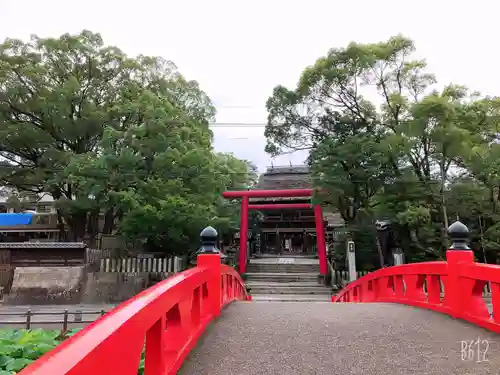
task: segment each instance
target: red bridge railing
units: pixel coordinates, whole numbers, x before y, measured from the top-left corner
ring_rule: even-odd
[[[453,244],[446,254],[446,261],[427,262],[395,266],[381,269],[364,276],[348,285],[332,298],[333,302],[380,302],[399,303],[428,309],[448,314],[456,318],[460,318],[491,330],[500,333],[500,266],[474,262],[474,254],[467,246],[466,241],[468,230],[462,223],[457,222],[450,226],[449,232],[453,240]],[[492,311],[491,315],[483,296],[484,286],[490,282]]]
[[[120,305],[64,342],[19,373],[23,375],[137,375],[142,353],[145,349],[145,375],[168,375],[177,373],[183,361],[211,321],[220,315],[221,309],[232,301],[249,299],[244,283],[237,272],[231,267],[221,264],[219,253],[207,253],[198,255],[196,267],[180,273],[146,290]]]

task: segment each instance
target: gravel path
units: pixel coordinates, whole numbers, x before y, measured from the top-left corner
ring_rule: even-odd
[[[251,375],[310,375],[314,374],[371,375],[467,375],[500,374],[500,335],[452,318],[447,315],[401,305],[385,304],[352,304],[273,302],[238,302],[227,307],[186,361],[179,374],[184,375]],[[477,345],[470,348],[470,358],[461,356],[462,341],[480,339],[479,353]]]

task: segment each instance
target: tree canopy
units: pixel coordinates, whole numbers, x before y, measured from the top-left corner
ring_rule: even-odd
[[[446,228],[458,217],[472,229],[473,245],[483,260],[483,249],[490,261],[496,262],[499,248],[498,206],[500,197],[498,126],[499,122],[500,98],[482,95],[456,83],[439,87],[436,77],[427,71],[425,61],[413,58],[415,47],[411,39],[399,35],[382,42],[370,44],[350,43],[346,48],[334,48],[303,71],[297,87],[291,89],[278,85],[267,102],[268,122],[265,132],[268,142],[265,150],[275,155],[287,150],[309,149],[309,161],[316,184],[325,190],[323,200],[340,212],[363,254],[361,263],[376,264],[375,219],[392,219],[399,243],[410,261],[441,258],[447,245]]]
[[[239,205],[221,198],[221,192],[228,189],[246,189],[256,183],[256,168],[250,162],[213,150],[210,126],[216,112],[208,96],[195,81],[187,80],[171,61],[149,56],[130,57],[116,47],[106,45],[99,34],[84,31],[76,35],[65,34],[58,38],[32,37],[30,41],[7,39],[0,46],[0,177],[2,189],[12,189],[17,193],[9,197],[9,206],[22,209],[27,198],[40,193],[49,193],[55,199],[60,230],[70,240],[93,238],[98,232],[123,234],[130,243],[146,248],[170,252],[184,252],[197,242],[200,229],[209,224],[216,226],[224,235],[238,229]],[[342,215],[361,252],[361,263],[377,265],[375,220],[392,219],[400,245],[410,261],[441,258],[448,244],[446,229],[457,217],[470,227],[477,256],[496,263],[500,244],[500,151],[498,137],[500,99],[478,93],[458,84],[439,85],[436,77],[427,70],[425,60],[414,59],[415,46],[410,39],[399,35],[382,42],[369,44],[352,43],[344,48],[334,48],[303,71],[296,88],[276,87],[268,101],[267,152],[275,155],[288,150],[308,149],[311,169],[315,184],[323,189],[322,199]]]
[[[158,57],[142,56],[130,57],[118,48],[105,45],[99,34],[85,31],[79,34],[43,39],[35,36],[28,42],[8,38],[0,46],[0,178],[2,186],[13,188],[17,192],[48,193],[55,199],[61,233],[68,233],[71,240],[93,237],[100,230],[104,233],[122,233],[130,242],[169,252],[184,252],[187,247],[198,241],[199,230],[217,220],[228,231],[234,226],[234,220],[217,218],[235,217],[234,207],[219,196],[227,188],[246,188],[254,179],[252,165],[229,154],[214,152],[209,122],[214,118],[215,110],[207,94],[202,91],[197,83],[184,78],[173,63]],[[98,229],[100,217],[105,223]]]

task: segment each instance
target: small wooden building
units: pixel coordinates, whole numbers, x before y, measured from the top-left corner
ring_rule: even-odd
[[[18,267],[28,267],[32,266],[45,267],[56,267],[83,266],[86,261],[86,253],[87,245],[83,243],[47,242],[0,242],[0,289],[3,289],[4,293],[8,293],[11,286],[15,268]]]
[[[43,213],[24,212],[22,213],[0,213],[0,242],[23,242],[36,240],[39,241],[46,241],[57,242],[59,239],[60,230],[57,224],[57,216],[51,213],[41,212]]]
[[[13,267],[46,266],[54,267],[57,266],[75,266],[84,265],[87,245],[82,242],[73,243],[63,242],[6,242],[0,244],[0,265],[9,265]]]

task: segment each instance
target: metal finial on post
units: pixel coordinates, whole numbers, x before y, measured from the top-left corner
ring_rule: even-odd
[[[452,244],[449,250],[470,250],[468,244],[469,234],[469,230],[466,225],[459,221],[456,221],[448,227],[448,234],[452,240]]]
[[[217,244],[218,234],[214,227],[209,226],[204,228],[200,234],[201,240],[202,245],[198,253],[221,253],[217,248]]]

